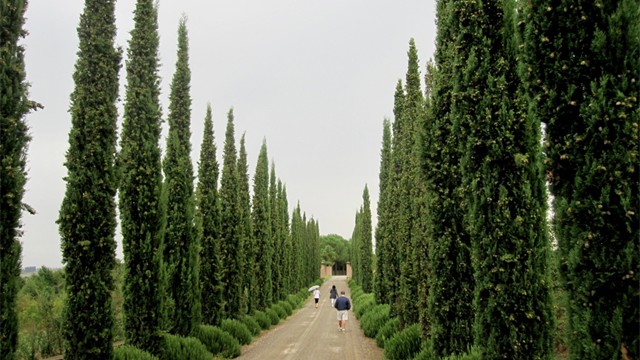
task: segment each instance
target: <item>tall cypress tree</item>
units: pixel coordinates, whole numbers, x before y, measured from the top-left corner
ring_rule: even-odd
[[[271,164],[269,188],[270,219],[271,229],[271,241],[273,250],[272,255],[272,291],[273,301],[280,298],[280,294],[282,285],[281,248],[282,243],[281,239],[280,218],[281,215],[279,207],[277,184],[275,172],[275,165],[273,161]]]
[[[74,75],[75,89],[71,96],[71,107],[72,127],[69,134],[69,149],[66,155],[67,185],[58,221],[61,238],[67,295],[65,306],[64,334],[65,359],[112,358],[113,320],[111,293],[113,287],[112,269],[115,265],[115,196],[117,185],[115,168],[118,83],[121,52],[113,46],[116,33],[115,20],[115,1],[87,0],[78,26],[79,48]]]
[[[292,267],[294,274],[296,274],[294,281],[295,289],[300,289],[305,285],[303,275],[302,277],[304,247],[303,240],[303,236],[304,234],[299,201],[292,214],[291,227],[292,253]]]
[[[467,61],[470,43],[473,37],[470,19],[474,16],[473,8],[466,6],[466,1],[440,0],[437,7],[438,30],[435,57],[436,69],[433,74],[432,97],[428,120],[424,125],[424,140],[421,144],[427,197],[427,225],[431,241],[428,250],[429,283],[428,304],[422,316],[428,318],[428,322],[421,321],[423,334],[430,334],[433,356],[438,358],[466,351],[473,342],[472,338],[474,282],[470,251],[470,238],[464,221],[466,208],[461,186],[460,165],[461,148],[459,144],[464,141],[465,135],[460,127],[454,128],[460,118],[470,116],[462,105],[468,80],[463,73],[463,65]]]
[[[263,141],[259,155],[254,175],[252,208],[253,236],[256,243],[257,254],[256,261],[254,270],[257,276],[256,283],[257,287],[256,298],[256,307],[261,310],[271,305],[272,293],[272,254],[273,250],[271,240],[270,210],[269,203],[269,172],[266,141]]]
[[[165,175],[165,188],[167,199],[167,226],[165,236],[165,259],[169,277],[169,292],[173,302],[173,311],[171,319],[171,332],[185,336],[191,333],[192,329],[199,325],[201,320],[199,267],[199,248],[194,220],[195,206],[193,184],[193,168],[190,156],[190,125],[191,109],[190,82],[191,74],[188,62],[188,37],[185,18],[181,18],[178,30],[178,46],[176,68],[171,86],[169,112],[169,130],[167,144],[167,152],[163,167]]]
[[[202,315],[204,324],[218,325],[223,317],[224,302],[223,289],[223,275],[221,245],[221,222],[220,203],[218,192],[219,165],[216,159],[216,153],[211,108],[208,104],[205,118],[203,138],[201,149],[198,176],[196,219],[199,226],[199,241],[201,245],[200,256],[200,272]]]
[[[388,219],[389,195],[390,189],[389,185],[390,179],[391,153],[391,127],[389,119],[385,119],[383,123],[383,134],[381,156],[379,179],[379,196],[377,208],[377,216],[378,220],[375,232],[375,242],[377,267],[375,272],[373,288],[377,304],[388,303],[389,299],[387,297],[389,292],[388,285],[385,281],[385,275],[387,271],[387,259],[388,255],[386,247],[389,236]]]
[[[561,1],[552,4],[547,1],[533,1],[523,10],[527,17],[523,56],[526,70],[522,74],[529,91],[530,116],[547,124],[547,168],[551,191],[554,195],[555,229],[558,242],[562,276],[567,292],[569,355],[571,359],[622,359],[621,348],[628,350],[628,358],[637,359],[640,355],[638,332],[640,295],[637,276],[640,271],[639,226],[637,214],[640,203],[638,179],[638,124],[640,120],[638,70],[640,66],[640,26],[637,19],[640,8],[638,1],[619,0],[606,3]]]
[[[363,203],[361,215],[361,234],[360,251],[362,279],[362,287],[365,292],[372,292],[372,282],[373,278],[372,263],[372,224],[369,193],[368,186],[365,185],[363,193]]]
[[[224,282],[227,305],[225,309],[225,317],[240,317],[242,308],[242,291],[241,291],[243,264],[244,259],[242,239],[239,233],[240,222],[238,173],[237,166],[237,154],[235,145],[234,122],[233,109],[228,112],[228,119],[225,137],[223,166],[221,180],[220,194],[222,217],[221,215],[222,247],[222,252],[224,256],[223,266],[225,270]]]
[[[28,100],[24,68],[24,48],[18,44],[19,40],[27,34],[23,29],[26,0],[0,3],[0,15],[3,24],[0,28],[0,140],[0,166],[1,170],[0,183],[0,196],[1,200],[0,223],[0,358],[13,360],[17,348],[18,322],[16,306],[21,263],[20,264],[21,247],[18,240],[20,236],[20,221],[24,188],[26,181],[26,150],[30,139],[24,117],[36,104]]]
[[[253,247],[251,216],[251,210],[249,186],[248,163],[245,145],[245,135],[243,134],[240,141],[240,148],[237,169],[239,189],[239,227],[238,231],[243,245],[243,251],[244,257],[242,273],[241,296],[241,313],[247,313],[254,310],[255,304],[248,299],[253,299],[254,295],[253,290],[255,287],[255,273],[253,270],[255,266],[255,255]]]
[[[541,157],[539,124],[528,121],[516,69],[517,47],[514,22],[515,3],[510,2],[486,1],[476,8],[476,27],[483,40],[471,48],[465,75],[478,77],[478,86],[470,90],[479,96],[479,106],[470,110],[469,135],[463,145],[465,149],[462,161],[463,184],[468,191],[468,223],[470,228],[475,284],[474,304],[476,311],[474,327],[474,341],[484,352],[484,357],[490,359],[549,359],[551,354],[551,334],[552,316],[546,269],[549,245],[546,227],[546,196]]]
[[[119,178],[119,205],[125,262],[124,303],[126,339],[130,344],[152,352],[159,348],[162,307],[164,291],[161,287],[162,245],[162,233],[164,225],[164,210],[161,201],[162,178],[160,141],[161,127],[161,109],[159,101],[160,89],[158,49],[159,43],[157,19],[157,11],[151,0],[138,0],[134,14],[134,28],[131,33],[126,67],[127,81],[124,109],[123,129],[120,142],[121,150],[118,156]]]
[[[283,270],[283,296],[288,294],[293,293],[297,290],[293,285],[293,279],[295,275],[293,268],[292,256],[293,248],[290,227],[290,222],[288,210],[288,202],[286,190],[286,186],[280,180],[278,183],[281,218],[283,242],[283,262],[282,266]]]

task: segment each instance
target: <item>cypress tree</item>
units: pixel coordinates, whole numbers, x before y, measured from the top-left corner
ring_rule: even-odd
[[[286,190],[286,185],[284,185],[279,181],[278,185],[279,191],[279,196],[280,204],[283,241],[284,243],[282,247],[283,251],[283,262],[282,266],[283,270],[283,296],[293,293],[297,290],[293,285],[293,281],[295,274],[293,271],[293,248],[290,227],[288,209],[288,202]]]
[[[639,187],[638,136],[639,111],[640,27],[636,16],[640,13],[640,5],[637,1],[619,0],[603,4],[599,2],[535,1],[525,4],[526,25],[523,56],[525,65],[521,74],[529,90],[530,116],[546,123],[547,142],[546,153],[547,176],[554,199],[555,223],[560,259],[560,268],[567,296],[569,355],[571,359],[636,359],[640,356],[638,331],[640,318],[640,289],[638,282],[640,262],[638,209],[640,205]]]
[[[178,46],[176,68],[171,86],[169,112],[169,130],[167,144],[167,152],[163,167],[165,175],[165,188],[167,196],[167,226],[165,236],[165,259],[169,277],[169,292],[173,302],[173,310],[171,320],[172,332],[186,337],[201,321],[199,266],[199,248],[194,220],[195,206],[193,184],[193,170],[190,154],[190,125],[191,109],[190,82],[191,74],[188,62],[188,37],[185,17],[180,20],[178,31]]]
[[[388,253],[386,249],[389,236],[388,219],[389,195],[390,189],[389,185],[390,179],[391,151],[391,127],[389,119],[385,119],[383,123],[383,135],[379,179],[379,196],[377,208],[377,214],[378,220],[375,232],[376,257],[377,265],[374,280],[373,288],[377,304],[381,304],[388,303],[389,286],[385,281],[385,275],[387,271],[387,261]]]
[[[361,214],[361,220],[360,251],[362,279],[362,287],[365,292],[372,292],[372,282],[373,278],[372,265],[372,229],[370,203],[369,191],[366,184],[363,193],[363,204]]]
[[[220,192],[221,208],[222,252],[224,256],[223,266],[225,270],[224,282],[227,305],[225,309],[226,317],[236,318],[242,315],[242,275],[244,257],[242,239],[239,233],[240,222],[239,197],[239,189],[237,163],[237,156],[235,144],[233,109],[228,112],[228,120],[226,129]]]
[[[272,161],[271,166],[269,188],[270,219],[271,229],[271,245],[273,249],[272,256],[272,301],[281,298],[282,277],[281,250],[282,243],[281,238],[280,217],[281,215],[279,207],[277,184],[275,172],[275,165]]]
[[[481,41],[471,48],[465,76],[477,76],[479,85],[469,90],[478,95],[479,106],[469,109],[469,131],[462,160],[463,185],[468,191],[468,221],[471,237],[475,284],[474,303],[476,311],[474,326],[475,344],[482,348],[486,359],[549,359],[551,354],[551,307],[546,270],[549,245],[546,224],[546,195],[542,169],[539,126],[527,118],[519,80],[516,73],[516,41],[514,19],[515,4],[511,2],[487,1],[476,7],[476,24]]]
[[[361,214],[362,210],[361,208],[356,211],[355,219],[355,223],[351,238],[351,256],[350,256],[354,281],[359,285],[362,286],[362,279],[363,277],[361,263],[361,245],[360,247],[361,239]]]
[[[254,292],[251,290],[255,288],[255,273],[253,270],[255,266],[255,255],[253,247],[251,216],[251,210],[249,186],[248,164],[245,143],[245,135],[243,134],[240,141],[240,148],[237,169],[239,189],[239,236],[243,245],[243,249],[244,259],[242,272],[243,280],[241,286],[241,313],[247,313],[253,310],[254,303],[248,300],[254,298]]]
[[[291,227],[292,251],[292,267],[294,274],[296,274],[294,281],[295,289],[299,289],[305,286],[302,269],[303,269],[303,257],[304,251],[303,236],[304,234],[300,206],[299,201],[292,214]]]
[[[256,305],[257,309],[263,309],[267,307],[271,304],[272,294],[272,256],[273,250],[271,240],[270,208],[269,205],[269,173],[266,140],[263,142],[259,155],[254,175],[252,209],[253,236],[256,243],[257,254],[255,266],[256,280],[257,289],[256,296]]]
[[[223,318],[224,300],[223,291],[222,264],[220,219],[221,217],[218,190],[219,165],[216,159],[216,153],[211,108],[208,104],[205,118],[203,138],[201,149],[198,176],[196,219],[199,226],[199,241],[201,245],[200,256],[200,272],[202,316],[204,324],[218,325]]]
[[[161,127],[161,113],[158,69],[159,65],[158,52],[159,41],[156,9],[151,0],[138,0],[134,14],[134,28],[131,33],[126,67],[127,81],[124,109],[123,129],[120,142],[121,150],[118,156],[119,184],[119,205],[125,262],[124,300],[125,330],[128,344],[156,353],[160,343],[160,328],[164,291],[161,287],[162,252],[161,248],[165,215],[161,200],[162,178],[160,141]]]
[[[26,33],[23,29],[26,0],[0,3],[0,15],[3,24],[0,28],[0,140],[0,164],[2,175],[0,179],[0,195],[2,207],[0,216],[0,358],[9,360],[14,359],[17,347],[18,327],[18,319],[16,305],[21,267],[20,222],[22,202],[26,180],[26,153],[29,140],[28,129],[24,118],[27,113],[39,105],[28,100],[27,95],[28,85],[25,80],[24,48],[17,43]]]
[[[87,0],[78,26],[79,48],[74,75],[75,89],[71,96],[71,107],[72,127],[69,134],[69,148],[67,152],[65,165],[68,171],[66,178],[67,185],[58,220],[61,238],[67,295],[65,306],[64,334],[65,359],[111,358],[114,320],[111,301],[113,280],[111,272],[115,265],[115,195],[117,186],[115,166],[118,81],[121,52],[113,46],[116,33],[115,20],[115,1]]]

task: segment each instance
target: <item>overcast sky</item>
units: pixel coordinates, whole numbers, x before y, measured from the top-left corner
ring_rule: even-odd
[[[306,215],[319,221],[321,235],[334,233],[350,239],[365,184],[369,186],[375,225],[383,118],[392,118],[393,96],[397,80],[405,77],[409,38],[415,38],[423,74],[428,59],[433,56],[435,37],[435,1],[399,0],[280,0],[258,1],[236,0],[162,0],[159,6],[159,19],[163,117],[167,116],[169,87],[175,67],[178,22],[184,13],[188,19],[190,54],[192,111],[191,126],[192,159],[196,170],[202,138],[203,121],[207,103],[212,105],[218,160],[221,164],[227,111],[233,106],[235,116],[236,142],[245,131],[251,184],[262,140],[266,138],[269,158],[275,162],[276,174],[286,185],[290,209],[299,202]],[[55,223],[64,194],[66,169],[64,165],[70,127],[69,98],[74,86],[72,78],[77,49],[77,25],[84,2],[79,0],[31,0],[27,9],[25,29],[30,33],[24,40],[27,80],[31,84],[30,97],[46,107],[27,116],[32,138],[28,154],[28,179],[24,201],[36,209],[37,215],[23,214],[23,266],[62,267],[59,231]],[[117,1],[117,44],[126,52],[132,24],[135,0]],[[122,60],[120,118],[126,79]],[[122,259],[119,227],[117,257]],[[161,144],[165,147],[167,122]]]

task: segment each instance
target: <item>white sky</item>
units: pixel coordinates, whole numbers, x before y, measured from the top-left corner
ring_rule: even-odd
[[[350,239],[365,184],[369,186],[375,225],[383,118],[392,118],[393,96],[397,80],[406,76],[408,40],[415,37],[422,73],[435,45],[435,0],[327,0],[323,1],[291,0],[252,1],[242,0],[165,0],[160,2],[159,20],[163,115],[167,116],[169,87],[175,67],[178,21],[183,14],[187,14],[190,48],[192,113],[191,126],[192,156],[196,172],[202,138],[203,122],[207,102],[212,104],[218,160],[221,164],[227,111],[233,106],[235,115],[236,142],[245,131],[251,183],[262,139],[266,138],[269,158],[275,162],[276,174],[286,185],[290,209],[300,202],[302,210],[319,221],[321,235],[335,233]],[[27,116],[32,138],[28,154],[28,179],[24,201],[36,209],[37,215],[23,214],[23,266],[62,267],[60,237],[55,223],[64,194],[66,169],[64,165],[70,127],[69,98],[74,86],[72,77],[77,51],[77,25],[84,3],[79,0],[30,0],[25,27],[29,34],[24,41],[27,81],[31,84],[30,97],[46,107]],[[117,1],[117,44],[122,47],[124,58],[133,23],[134,0]],[[126,80],[122,59],[120,117]],[[119,228],[117,257],[122,259]],[[166,140],[166,131],[161,141],[163,148]]]

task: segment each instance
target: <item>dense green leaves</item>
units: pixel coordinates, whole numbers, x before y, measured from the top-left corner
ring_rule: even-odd
[[[255,300],[258,309],[264,309],[270,305],[272,301],[272,255],[274,251],[271,239],[270,209],[269,204],[269,173],[266,142],[263,142],[259,155],[254,175],[253,190],[252,215],[253,227],[253,237],[255,242],[257,253],[261,255],[256,257],[255,267],[257,290]]]
[[[360,285],[365,292],[371,292],[373,284],[372,259],[372,230],[371,219],[370,200],[368,188],[366,184],[363,193],[363,204],[356,215],[355,226],[351,241],[351,262],[354,280]]]
[[[153,352],[159,348],[163,290],[160,279],[162,259],[161,245],[165,214],[161,201],[162,175],[159,141],[161,130],[161,110],[159,100],[158,51],[159,41],[158,36],[157,13],[152,0],[139,0],[134,13],[134,28],[131,33],[126,70],[127,80],[124,108],[124,118],[118,160],[119,182],[119,205],[125,262],[124,309],[126,316],[126,333],[128,344]]]
[[[75,88],[71,96],[71,108],[72,127],[69,136],[69,149],[66,155],[66,190],[58,221],[61,238],[66,280],[67,298],[65,309],[65,359],[112,358],[112,341],[113,315],[111,305],[111,290],[113,286],[111,271],[115,264],[115,246],[114,235],[116,223],[115,212],[116,175],[115,168],[118,79],[121,53],[113,46],[116,33],[115,22],[115,1],[103,1],[87,0],[78,26],[79,50],[74,74]]]

